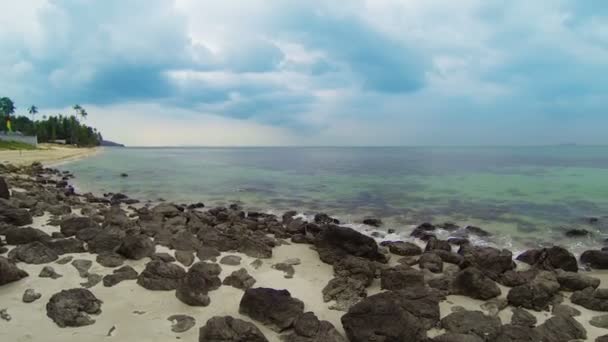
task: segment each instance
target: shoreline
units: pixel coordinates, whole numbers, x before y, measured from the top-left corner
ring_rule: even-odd
[[[39,148],[35,150],[0,150],[0,163],[5,164],[10,164],[18,166],[30,165],[35,162],[39,162],[45,166],[50,167],[55,167],[61,164],[93,156],[103,151],[103,147],[78,148],[74,147],[69,147],[51,144],[39,144]]]
[[[530,269],[535,272],[532,279],[514,287],[503,286],[503,274],[511,270],[506,266],[495,279],[488,273],[469,286],[482,286],[466,293],[452,287],[444,288],[442,284],[470,268],[478,269],[484,273],[504,262],[504,257],[490,253],[487,257],[496,258],[496,265],[481,266],[485,258],[475,259],[475,253],[488,250],[476,245],[458,245],[434,234],[443,227],[421,225],[415,229],[419,251],[405,257],[400,245],[391,243],[380,245],[359,232],[334,225],[334,219],[326,215],[314,216],[309,223],[294,214],[274,215],[249,212],[237,206],[214,208],[180,207],[163,201],[159,204],[137,203],[126,196],[114,194],[104,198],[89,194],[66,194],[70,174],[36,168],[25,168],[3,174],[12,189],[14,202],[36,214],[29,226],[55,238],[44,242],[67,238],[81,243],[84,249],[61,255],[90,261],[92,265],[87,273],[107,276],[117,269],[100,266],[96,257],[100,252],[91,251],[91,240],[76,233],[75,238],[64,235],[63,222],[73,217],[90,217],[100,224],[101,230],[92,232],[100,235],[105,228],[123,236],[120,242],[135,231],[140,242],[154,241],[154,253],[167,253],[171,258],[177,258],[176,250],[188,249],[192,245],[212,243],[220,251],[211,258],[203,257],[200,247],[195,248],[193,261],[219,262],[218,282],[243,267],[256,281],[252,288],[287,289],[292,297],[304,302],[304,312],[311,311],[319,318],[332,324],[332,334],[347,335],[343,323],[349,309],[356,302],[372,301],[381,293],[406,293],[417,315],[413,319],[432,323],[427,330],[430,339],[451,331],[443,319],[463,310],[484,312],[485,317],[498,317],[501,323],[496,334],[506,334],[514,305],[507,298],[512,288],[541,281],[564,286],[561,282],[537,278],[559,276],[562,265],[539,259],[531,266],[517,260],[513,266],[522,278]],[[224,284],[207,292],[211,304],[201,307],[186,305],[171,291],[151,291],[139,283],[154,254],[136,257],[128,250],[122,264],[132,267],[138,273],[138,281],[126,280],[111,288],[98,284],[88,289],[103,302],[101,314],[92,316],[96,323],[76,328],[59,328],[44,312],[46,303],[53,294],[65,288],[77,288],[85,281],[73,265],[53,262],[37,264],[19,262],[15,265],[29,273],[28,277],[0,286],[1,309],[7,308],[12,317],[10,322],[0,321],[0,336],[19,341],[63,341],[77,336],[92,341],[104,340],[128,341],[133,340],[166,341],[169,337],[196,341],[200,328],[214,315],[228,315],[254,324],[269,341],[280,341],[282,336],[293,333],[292,328],[279,335],[260,319],[241,311],[243,290]],[[551,301],[546,307],[555,306],[560,300],[582,312],[578,317],[566,317],[546,311],[524,310],[536,318],[538,327],[553,318],[582,324],[588,341],[607,334],[608,330],[589,325],[591,318],[603,314],[571,303],[572,292],[561,289],[551,293]],[[185,313],[196,320],[195,326],[183,333],[172,332],[168,316]],[[325,287],[333,279],[352,279],[353,283],[339,290],[332,300],[324,301]],[[62,200],[43,209],[26,201],[32,195],[40,202],[45,191],[54,192]],[[597,278],[596,288],[608,287],[608,270],[595,270],[588,272],[582,270],[575,274]],[[370,282],[362,288],[368,296],[352,298],[353,284],[362,276]],[[42,298],[30,304],[24,303],[21,298],[26,287],[41,292]],[[45,265],[51,265],[62,277],[53,280],[36,276]],[[442,271],[436,272],[420,259],[429,253],[439,257],[431,263],[441,263]],[[236,240],[216,241],[211,232],[216,231],[229,234],[237,228]],[[500,294],[483,300],[473,297],[493,286],[498,286]],[[340,296],[347,296],[346,311],[330,310]],[[357,329],[362,329],[368,324],[378,324],[372,310]],[[221,261],[226,256],[239,256],[238,265],[230,265]],[[408,283],[423,277],[424,291]],[[0,257],[11,256],[15,245],[7,245],[7,250]],[[530,334],[543,329],[516,326]],[[328,231],[340,232],[340,238],[334,241]],[[494,300],[497,310],[482,308]],[[189,269],[181,262],[175,261],[170,264]],[[342,259],[350,260],[354,265],[342,264]],[[325,340],[343,342],[345,337]],[[292,265],[286,261],[295,258],[300,259]],[[484,233],[470,231],[471,236]],[[262,266],[253,265],[259,259]],[[0,227],[0,235],[7,235]],[[375,270],[366,274],[368,267]],[[417,262],[408,266],[413,258]],[[464,266],[465,261],[474,266]],[[509,258],[516,259],[509,251]],[[437,312],[431,312],[435,304]],[[571,256],[562,260],[571,261]]]

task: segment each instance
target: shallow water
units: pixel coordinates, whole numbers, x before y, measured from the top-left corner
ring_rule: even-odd
[[[325,211],[353,223],[368,215],[382,217],[386,226],[407,233],[412,225],[427,221],[478,225],[496,234],[493,241],[498,244],[523,247],[546,242],[559,242],[582,248],[599,244],[608,234],[608,147],[554,146],[550,147],[468,147],[298,148],[107,148],[102,154],[60,166],[74,172],[77,177],[75,184],[82,190],[98,192],[123,192],[135,198],[153,200],[159,198],[180,202],[202,201],[210,206],[238,202],[249,208],[279,212],[288,209],[296,209],[308,213]],[[594,231],[594,237],[575,240],[563,240],[564,227],[579,227]],[[588,217],[599,217],[599,224],[588,224]],[[122,172],[130,174],[126,179],[119,176]]]

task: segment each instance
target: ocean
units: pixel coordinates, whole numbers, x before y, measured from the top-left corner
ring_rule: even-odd
[[[163,199],[180,203],[200,201],[210,206],[238,203],[247,209],[279,213],[292,208],[307,216],[322,211],[334,215],[353,227],[369,232],[373,229],[359,224],[365,216],[381,217],[385,224],[378,230],[384,234],[391,227],[399,237],[406,237],[413,226],[425,222],[439,223],[451,222],[461,225],[474,225],[491,232],[493,236],[481,242],[519,249],[554,243],[564,244],[575,251],[601,246],[608,235],[608,146],[548,146],[544,147],[276,147],[242,148],[105,148],[103,152],[93,157],[64,164],[60,168],[72,171],[76,176],[74,183],[79,190],[98,193],[121,192],[141,200]],[[564,231],[573,228],[589,230],[593,235],[577,238],[565,238]]]

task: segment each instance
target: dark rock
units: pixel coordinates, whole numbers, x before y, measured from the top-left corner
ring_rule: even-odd
[[[178,299],[186,304],[193,306],[209,306],[210,300],[207,293],[220,287],[221,281],[218,276],[221,272],[221,269],[219,265],[212,263],[198,262],[191,266],[183,280],[177,288],[176,295]]]
[[[513,312],[511,320],[511,324],[516,325],[531,327],[535,326],[537,322],[537,320],[535,316],[524,309],[520,308],[515,308],[511,311]]]
[[[139,260],[143,258],[152,256],[155,252],[155,245],[153,241],[148,237],[144,235],[132,235],[124,238],[122,243],[116,252],[121,255],[122,255],[128,259]]]
[[[279,332],[291,327],[297,317],[303,314],[304,302],[292,297],[288,290],[278,290],[267,288],[251,288],[246,290],[241,300],[239,307],[239,313],[246,315],[266,325],[271,329]]]
[[[410,236],[423,239],[424,240],[426,240],[426,237],[430,236],[434,236],[430,232],[437,230],[435,226],[429,223],[423,223],[417,227],[411,232]]]
[[[228,316],[221,317],[219,316],[215,316],[208,320],[204,326],[200,328],[199,335],[199,342],[268,342],[268,341],[259,329],[254,324]]]
[[[602,315],[598,316],[593,316],[589,322],[589,324],[595,327],[601,328],[608,329],[608,315]]]
[[[502,284],[509,287],[513,287],[526,284],[530,282],[535,277],[539,270],[533,269],[523,271],[519,271],[509,270],[500,275],[498,281]]]
[[[476,335],[472,334],[446,333],[436,337],[431,341],[438,342],[484,342],[484,339]]]
[[[4,177],[0,177],[0,198],[7,199],[7,200],[10,199],[10,193],[8,185]]]
[[[464,256],[464,261],[461,265],[461,269],[470,266],[474,266],[483,272],[493,280],[497,280],[502,273],[515,268],[515,265],[512,259],[512,253],[507,249],[500,250],[492,247],[474,246],[463,245],[458,253]]]
[[[573,307],[563,304],[557,304],[559,305],[554,305],[552,309],[552,314],[556,316],[562,315],[563,316],[568,316],[573,317],[580,316],[581,312]]]
[[[315,240],[315,245],[322,261],[331,264],[333,264],[349,255],[351,255],[385,263],[387,262],[386,256],[379,252],[377,243],[374,239],[349,228],[330,225],[325,228],[322,232],[318,234]]]
[[[50,266],[44,266],[39,275],[40,278],[48,278],[57,279],[62,277],[63,276],[55,272],[55,270]]]
[[[8,259],[4,257],[0,257],[0,286],[13,282],[17,281],[28,276],[28,273],[20,269],[12,262]]]
[[[314,222],[317,224],[321,225],[340,224],[340,220],[333,218],[328,215],[324,213],[319,213],[314,216]]]
[[[495,341],[495,338],[499,335],[502,325],[500,319],[497,317],[486,316],[480,311],[464,311],[452,312],[441,320],[441,327],[452,333],[467,334],[474,334],[482,338],[487,341]]]
[[[112,267],[117,267],[123,265],[125,258],[122,256],[118,254],[114,253],[101,253],[103,254],[99,254],[96,258],[97,263],[105,267],[114,268]]]
[[[549,305],[559,290],[560,286],[554,274],[548,271],[540,271],[530,283],[514,287],[508,293],[507,298],[510,304],[516,307],[522,307],[538,311],[545,310]]]
[[[42,295],[34,290],[32,289],[27,289],[24,293],[22,297],[22,301],[25,303],[31,303],[41,298]]]
[[[537,342],[541,341],[540,335],[536,330],[531,327],[519,325],[508,324],[503,326],[502,326],[499,334],[496,338],[495,342]]]
[[[186,315],[173,315],[169,317],[167,319],[173,323],[171,329],[173,332],[178,333],[182,333],[187,331],[196,325],[196,321],[193,317]]]
[[[57,216],[61,216],[63,215],[70,214],[72,211],[70,206],[68,205],[63,204],[59,204],[57,205],[53,205],[49,206],[47,210],[48,210],[50,214]]]
[[[215,261],[217,256],[218,257],[222,254],[216,249],[217,248],[204,246],[197,250],[197,256],[201,261],[210,260]]]
[[[198,250],[202,247],[200,241],[196,237],[196,236],[191,233],[184,230],[179,232],[172,236],[170,244],[171,248],[176,250],[193,251],[193,252]]]
[[[423,272],[417,270],[412,268],[400,266],[401,267],[388,268],[381,271],[381,289],[390,290],[400,290],[409,287],[424,287],[425,284]]]
[[[457,265],[461,265],[464,261],[464,257],[459,254],[449,251],[438,249],[434,250],[433,249],[433,253],[437,255],[441,258],[443,262],[449,263]]]
[[[291,264],[286,263],[282,262],[284,263],[277,263],[270,266],[274,269],[284,272],[284,278],[291,279],[295,273],[295,269],[294,268]]]
[[[272,247],[262,241],[247,236],[240,239],[237,250],[240,252],[245,254],[250,257],[257,258],[268,258],[272,257]]]
[[[580,305],[590,310],[599,311],[608,311],[608,290],[604,289],[594,289],[590,287],[583,290],[574,292],[570,298],[572,303]]]
[[[138,272],[130,266],[123,266],[113,271],[113,274],[107,275],[103,277],[103,285],[106,287],[112,287],[125,280],[134,280],[138,278]]]
[[[80,230],[92,228],[98,228],[99,226],[92,218],[88,217],[77,217],[71,216],[73,217],[68,217],[60,221],[60,227],[61,233],[67,236],[72,236],[77,234]]]
[[[580,259],[581,263],[582,263],[596,269],[608,269],[608,251],[601,250],[588,250],[581,254]]]
[[[556,273],[558,281],[560,285],[560,289],[564,291],[575,291],[582,290],[588,287],[596,288],[600,285],[600,280],[589,276],[577,273],[558,270]]]
[[[578,272],[578,266],[575,256],[564,248],[557,246],[552,246],[554,247],[534,250],[529,250],[521,254],[516,259],[534,266],[539,269],[550,270],[561,269],[567,271],[574,272]]]
[[[419,264],[421,269],[427,269],[434,273],[441,273],[443,270],[443,262],[441,258],[436,254],[432,252],[425,252],[420,256],[419,260]]]
[[[239,289],[245,290],[252,287],[256,281],[252,276],[248,274],[247,270],[244,268],[242,268],[233,272],[228,276],[224,279],[223,284],[225,285],[232,286]]]
[[[237,266],[240,265],[241,261],[241,257],[240,256],[232,255],[227,255],[220,259],[219,263],[221,264],[233,266]]]
[[[491,316],[496,316],[503,310],[508,306],[508,302],[506,299],[502,298],[495,298],[493,299],[481,304],[480,307],[482,310],[487,311],[487,314]]]
[[[88,241],[88,248],[91,253],[95,253],[100,254],[105,253],[116,252],[121,245],[123,241],[123,237],[119,234],[103,231],[95,236],[92,240]]]
[[[191,251],[186,251],[179,250],[175,251],[175,259],[183,265],[188,267],[189,266],[194,262],[194,253]]]
[[[594,342],[608,342],[608,335],[602,335],[604,336],[600,336],[594,340],[596,341]]]
[[[453,293],[470,297],[475,299],[486,300],[497,297],[501,294],[501,291],[497,284],[491,279],[485,275],[479,270],[473,267],[469,267],[457,273],[453,283],[452,282]]]
[[[164,290],[164,291],[176,289],[181,280],[186,276],[186,271],[181,267],[175,264],[161,262],[163,261],[155,260],[149,262],[142,273],[138,277],[137,283],[144,288],[151,290]]]
[[[92,264],[92,261],[83,259],[77,259],[71,262],[72,266],[76,268],[78,272],[80,277],[85,278],[87,277],[89,272],[87,271],[91,268]]]
[[[425,252],[428,252],[436,250],[442,250],[450,252],[451,250],[451,246],[449,242],[444,240],[440,240],[434,237],[430,237],[427,241],[427,243],[425,248]]]
[[[76,238],[85,242],[87,242],[93,239],[99,234],[102,232],[102,228],[85,228],[80,230],[75,234]]]
[[[56,261],[57,264],[64,265],[69,263],[73,260],[73,256],[65,256]]]
[[[363,258],[351,256],[348,256],[334,263],[334,272],[336,276],[343,277],[347,277],[359,280],[366,286],[372,285],[371,284],[376,275],[377,268],[375,263]]]
[[[390,252],[397,255],[404,256],[414,256],[422,254],[422,250],[419,246],[415,244],[410,242],[396,241],[386,241],[380,244],[383,246],[387,246]]]
[[[559,316],[553,316],[535,329],[540,336],[542,342],[566,342],[579,339],[585,340],[587,336],[586,331],[583,326],[571,317]]]
[[[44,244],[55,251],[59,255],[71,253],[82,253],[86,252],[86,250],[83,242],[77,239],[73,238],[65,238],[61,239],[55,239],[50,241],[44,242]]]
[[[52,262],[58,259],[58,254],[52,249],[39,242],[34,242],[27,244],[18,246],[9,252],[9,258],[15,259],[29,264],[43,264]]]
[[[319,321],[317,317],[311,312],[306,312],[297,318],[294,324],[294,333],[288,335],[284,337],[284,341],[289,342],[348,342],[335,328],[329,321]]]
[[[32,216],[27,209],[16,208],[0,203],[0,221],[5,223],[10,224],[17,226],[22,226],[27,225],[33,223]]]
[[[324,301],[327,302],[334,300],[337,302],[329,308],[333,310],[345,311],[358,302],[367,295],[366,287],[362,281],[353,278],[345,277],[337,277],[330,280],[327,285],[323,288],[322,292]]]
[[[471,234],[476,235],[480,237],[488,237],[492,235],[492,234],[481,228],[474,226],[470,226],[470,225],[465,227],[465,231]]]
[[[369,225],[370,226],[379,227],[383,224],[382,223],[381,219],[375,218],[366,218],[363,220],[363,224]]]
[[[88,289],[77,288],[77,289],[62,290],[62,291],[53,295],[50,299],[46,306],[47,314],[59,327],[79,327],[93,324],[95,320],[91,319],[89,314],[100,314],[102,301],[98,300]]]
[[[175,257],[168,253],[162,252],[160,253],[155,253],[149,258],[152,260],[159,260],[165,262],[172,262],[176,261]]]
[[[580,229],[572,228],[574,229],[569,229],[565,231],[564,235],[567,237],[572,237],[570,238],[577,237],[583,237],[591,235],[591,234],[592,233],[585,229]]]
[[[28,227],[18,228],[20,227],[8,228],[4,233],[6,242],[6,243],[10,245],[18,245],[27,244],[33,242],[44,242],[50,240],[51,238],[48,234],[39,229]]]
[[[85,288],[91,288],[98,284],[102,281],[103,277],[101,275],[92,273],[89,273],[87,276],[87,281],[79,284]]]

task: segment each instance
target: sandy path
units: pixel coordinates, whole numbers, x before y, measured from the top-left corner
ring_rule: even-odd
[[[38,150],[25,150],[21,151],[17,150],[0,150],[0,163],[10,163],[14,165],[28,165],[34,162],[40,162],[48,166],[63,162],[87,157],[100,152],[103,149],[99,147],[89,148],[78,148],[44,144],[40,144]]]

